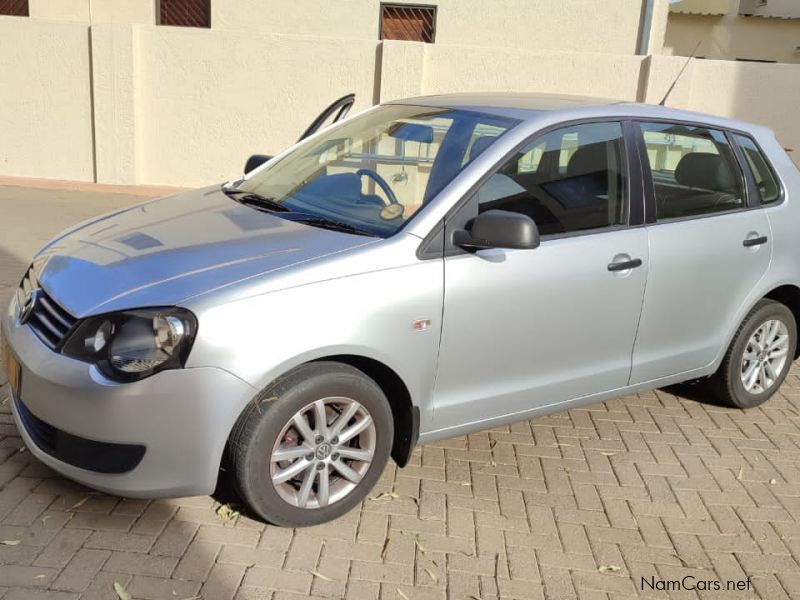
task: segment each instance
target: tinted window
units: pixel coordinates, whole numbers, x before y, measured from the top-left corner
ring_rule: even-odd
[[[740,147],[746,159],[754,178],[759,191],[760,199],[762,204],[769,204],[778,201],[781,193],[780,186],[774,173],[763,154],[753,140],[744,136],[736,135],[736,140]]]
[[[645,142],[655,190],[658,220],[695,216],[732,210],[743,207],[745,203],[742,176],[731,148],[722,132],[704,127],[662,123],[642,123],[641,127]]]
[[[625,200],[628,186],[622,129],[620,123],[591,123],[556,130],[538,138],[519,152],[496,172],[478,191],[480,212],[496,209],[518,212],[532,217],[543,236],[600,228],[623,224],[626,218]]]

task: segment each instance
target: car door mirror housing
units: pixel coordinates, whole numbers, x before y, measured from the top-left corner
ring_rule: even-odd
[[[266,162],[272,159],[272,156],[256,154],[251,156],[250,156],[246,162],[244,169],[244,175],[254,170]]]
[[[475,250],[495,248],[516,249],[536,249],[540,243],[540,238],[537,226],[529,216],[514,212],[499,210],[490,210],[473,219],[465,230],[458,230],[453,233],[453,243],[458,246],[470,250]]]

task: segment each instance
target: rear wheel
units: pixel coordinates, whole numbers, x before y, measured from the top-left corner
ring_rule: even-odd
[[[797,342],[797,327],[793,314],[785,305],[765,298],[757,304],[743,322],[733,340],[718,371],[712,379],[716,395],[725,403],[736,408],[751,408],[764,403],[777,391],[787,375],[795,354]]]
[[[269,522],[279,525],[295,527],[314,525],[334,519],[346,513],[363,499],[379,478],[388,459],[393,439],[392,415],[387,399],[377,384],[355,368],[343,364],[319,362],[306,365],[278,380],[244,411],[230,437],[229,448],[234,477],[239,492],[253,510]]]

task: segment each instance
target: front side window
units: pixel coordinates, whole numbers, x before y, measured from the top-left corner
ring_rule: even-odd
[[[761,204],[769,204],[777,202],[781,196],[781,189],[777,179],[772,169],[760,149],[752,139],[748,137],[736,134],[735,138],[745,157],[757,186]]]
[[[478,155],[519,122],[513,119],[464,110],[404,105],[386,105],[331,126],[322,133],[299,144],[281,159],[270,163],[240,184],[236,191],[256,194],[280,205],[278,215],[287,218],[312,216],[347,225],[365,233],[387,237],[399,230]]]
[[[542,235],[555,235],[617,226],[626,223],[626,203],[628,183],[622,128],[620,123],[605,122],[576,125],[556,130],[539,137],[522,149],[486,181],[478,191],[479,212],[496,209],[521,213],[532,217]]]
[[[657,220],[661,220],[699,216],[738,209],[745,206],[743,178],[732,149],[721,131],[700,126],[666,123],[641,123],[640,127],[643,134],[655,192]]]

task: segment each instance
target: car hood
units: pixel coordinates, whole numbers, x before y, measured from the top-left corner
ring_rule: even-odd
[[[290,221],[240,204],[227,196],[216,186],[149,202],[81,224],[55,238],[37,255],[34,265],[41,286],[65,309],[76,317],[137,307],[179,304],[181,300],[246,279],[317,259],[377,241],[373,238],[326,230]]]

